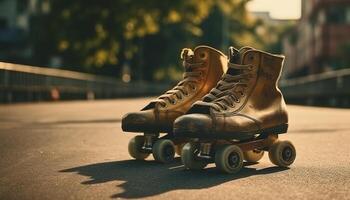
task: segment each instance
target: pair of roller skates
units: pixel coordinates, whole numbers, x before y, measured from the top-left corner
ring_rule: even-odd
[[[207,46],[199,46],[193,50],[185,49],[180,53],[185,68],[184,79],[175,87],[151,102],[139,112],[131,113],[124,116],[122,122],[123,131],[134,132],[144,132],[144,136],[136,136],[129,143],[129,154],[136,159],[144,159],[152,153],[155,160],[165,163],[169,163],[174,159],[175,153],[179,154],[185,167],[189,169],[203,169],[209,162],[214,162],[221,171],[228,173],[236,173],[243,167],[243,160],[250,162],[256,162],[262,158],[264,151],[268,151],[271,162],[276,165],[283,167],[288,166],[294,162],[296,154],[294,146],[288,141],[278,141],[278,134],[286,133],[288,128],[288,117],[284,100],[277,84],[282,68],[284,57],[279,55],[270,54],[250,47],[245,47],[238,50],[232,47],[229,48],[229,53],[227,57],[219,51]],[[161,133],[165,133],[164,137],[159,137]]]

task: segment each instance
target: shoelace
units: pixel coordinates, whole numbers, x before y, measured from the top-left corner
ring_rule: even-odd
[[[239,103],[241,98],[245,93],[245,89],[248,85],[248,82],[251,77],[251,73],[252,67],[251,65],[241,65],[237,64],[229,63],[229,67],[240,70],[246,70],[249,72],[244,72],[240,74],[236,75],[224,74],[219,82],[218,82],[216,87],[214,88],[203,98],[204,102],[200,102],[199,104],[209,106],[218,111],[222,110],[226,110],[230,107],[234,107],[235,103]],[[242,88],[241,90],[237,90],[237,88]]]
[[[202,68],[203,66],[203,62],[194,63],[193,60],[193,55],[188,55],[189,50],[187,49],[183,49],[181,53],[181,59],[183,59],[183,65],[185,69],[185,71],[183,75],[183,80],[182,80],[173,88],[157,98],[157,99],[153,100],[153,102],[159,103],[162,107],[166,107],[167,103],[176,104],[177,100],[181,100],[185,97],[183,96],[188,96],[191,91],[195,91],[197,86],[196,86],[198,82],[199,82],[202,75],[202,70],[198,70],[198,68]]]

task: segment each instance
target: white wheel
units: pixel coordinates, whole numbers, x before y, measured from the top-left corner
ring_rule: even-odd
[[[263,157],[264,153],[264,151],[263,150],[259,150],[256,149],[252,150],[243,152],[244,158],[247,162],[257,162]]]
[[[187,145],[186,143],[182,149],[181,156],[181,158],[182,162],[187,169],[192,169],[197,170],[202,169],[206,167],[208,163],[204,160],[202,160],[196,159],[196,154],[198,151],[197,145],[193,143],[187,143]]]
[[[175,146],[175,151],[178,156],[181,156],[182,148],[184,147],[185,143],[181,143]]]
[[[273,144],[272,145],[269,150],[269,157],[271,162],[276,165],[282,167],[286,167],[292,164],[294,161],[296,157],[296,151],[294,145],[289,141],[278,141]]]
[[[137,160],[143,160],[149,156],[149,153],[145,153],[141,151],[144,143],[144,136],[136,136],[130,140],[128,145],[128,149],[130,156],[136,159]]]
[[[165,163],[169,163],[173,161],[174,160],[175,152],[175,147],[174,143],[170,140],[166,139],[160,139],[155,142],[152,149],[154,159],[159,162]]]
[[[237,146],[235,145],[221,145],[223,146],[219,146],[215,154],[215,162],[216,166],[220,171],[231,174],[236,173],[242,168],[243,164],[243,153],[241,149]]]

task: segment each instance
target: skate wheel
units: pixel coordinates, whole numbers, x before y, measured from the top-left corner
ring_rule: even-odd
[[[177,155],[181,156],[182,148],[184,147],[185,143],[182,143],[175,146],[175,151]]]
[[[220,171],[231,174],[236,173],[242,168],[243,164],[243,153],[241,149],[238,146],[234,145],[221,145],[217,150],[215,154],[215,162],[216,166]]]
[[[263,150],[259,150],[256,149],[252,150],[243,152],[244,158],[247,162],[256,162],[260,160],[263,156],[264,155],[264,151]]]
[[[173,161],[174,160],[175,152],[175,147],[174,143],[170,140],[166,139],[160,139],[155,142],[152,149],[153,153],[153,156],[156,161],[164,163],[169,163]]]
[[[273,144],[272,145],[269,150],[269,158],[272,163],[278,166],[282,167],[286,167],[292,164],[294,161],[296,157],[296,152],[295,148],[291,142],[289,141],[278,141]]]
[[[136,136],[130,140],[128,145],[128,149],[130,156],[136,159],[137,160],[143,160],[149,156],[149,153],[145,153],[141,151],[144,144],[144,136]]]
[[[187,169],[192,169],[197,170],[202,169],[206,167],[208,163],[204,160],[202,160],[196,159],[196,154],[198,151],[198,150],[197,146],[193,143],[188,143],[183,146],[181,154],[181,158],[182,162]]]

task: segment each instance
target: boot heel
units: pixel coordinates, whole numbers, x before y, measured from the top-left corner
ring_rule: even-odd
[[[266,135],[267,133],[267,135],[274,134],[282,134],[287,132],[288,128],[288,124],[283,124],[281,125],[265,129],[262,132],[262,134]]]
[[[288,128],[288,124],[283,124],[272,128],[270,128],[270,132],[268,133],[273,134],[282,134],[287,132]]]

